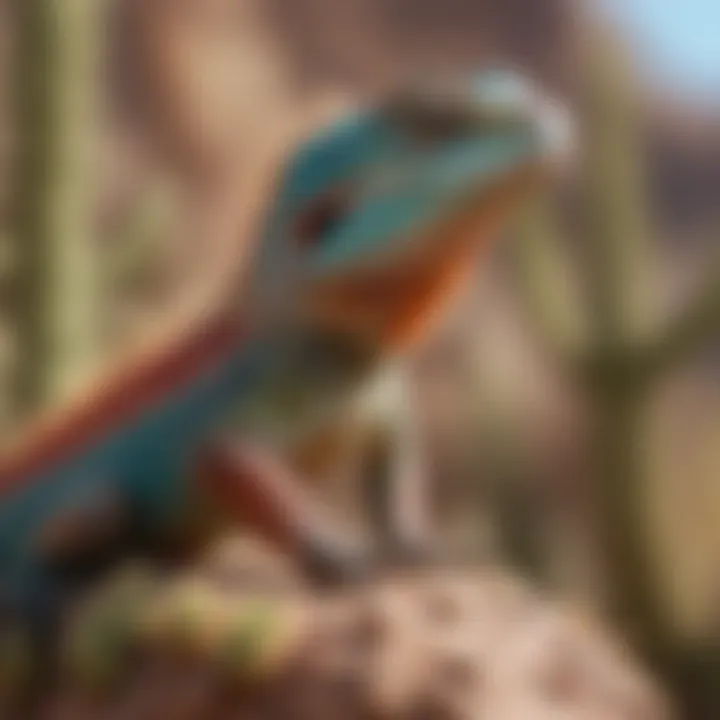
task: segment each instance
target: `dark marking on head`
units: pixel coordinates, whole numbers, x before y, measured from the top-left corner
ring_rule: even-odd
[[[410,137],[424,144],[440,143],[471,134],[477,125],[477,118],[468,97],[464,96],[452,87],[440,83],[435,85],[430,84],[412,85],[396,92],[389,97],[385,106],[385,114]]]
[[[303,249],[314,247],[343,220],[351,209],[353,200],[351,192],[348,188],[337,188],[310,201],[306,207],[299,212],[294,229],[294,233],[297,244]]]

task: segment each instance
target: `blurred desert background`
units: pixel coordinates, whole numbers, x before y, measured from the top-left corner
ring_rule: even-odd
[[[165,318],[192,288],[211,282],[230,252],[215,223],[241,224],[234,195],[255,170],[254,152],[281,125],[305,127],[375,97],[409,75],[440,71],[464,73],[486,65],[515,67],[565,99],[581,122],[581,158],[565,180],[529,209],[478,266],[475,281],[437,337],[414,356],[411,369],[433,474],[439,541],[481,563],[499,562],[536,586],[615,621],[689,718],[716,718],[720,712],[720,241],[720,54],[714,83],[692,86],[666,68],[663,51],[627,19],[643,15],[587,0],[139,0],[55,2],[63,43],[49,44],[40,0],[25,0],[19,15],[3,0],[0,21],[0,293],[3,432],[8,434],[104,364],[152,318]],[[677,33],[694,32],[678,22]]]

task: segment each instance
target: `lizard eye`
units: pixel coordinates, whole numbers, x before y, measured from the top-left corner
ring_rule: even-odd
[[[334,228],[338,227],[345,218],[352,207],[350,192],[343,189],[334,192],[328,193],[311,201],[300,213],[295,224],[294,235],[297,242],[302,248],[309,248],[321,243]]]

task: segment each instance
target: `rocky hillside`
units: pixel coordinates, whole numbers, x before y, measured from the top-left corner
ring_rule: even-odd
[[[466,70],[490,62],[514,65],[570,96],[575,95],[583,29],[595,21],[591,4],[562,0],[413,0],[297,0],[290,4],[281,0],[214,0],[207,2],[184,0],[181,5],[163,0],[119,0],[120,5],[150,17],[155,15],[156,30],[166,36],[182,26],[183,13],[192,18],[191,31],[216,47],[218,40],[235,48],[221,58],[215,49],[217,65],[223,64],[230,93],[238,96],[234,125],[240,131],[245,125],[240,118],[253,113],[273,113],[274,106],[257,105],[257,87],[289,93],[336,90],[354,96],[382,86],[404,74],[440,70]],[[692,108],[659,107],[647,100],[644,132],[649,158],[654,201],[664,233],[678,239],[707,225],[714,212],[714,200],[720,191],[720,119],[700,115]],[[128,69],[133,69],[136,87],[153,76],[148,67],[161,55],[156,46],[145,64],[139,61],[143,53],[129,52],[123,44],[118,60],[128,80]],[[145,96],[157,111],[159,91],[157,85]],[[222,106],[228,112],[227,97]]]

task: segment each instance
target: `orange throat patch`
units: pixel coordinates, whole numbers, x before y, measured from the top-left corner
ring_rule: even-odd
[[[481,207],[472,205],[451,219],[441,223],[422,238],[408,256],[381,269],[367,270],[326,283],[313,295],[312,314],[331,326],[363,336],[371,343],[385,351],[404,350],[427,337],[442,318],[449,304],[472,273],[477,252],[486,248],[502,226],[504,220],[536,178],[536,174],[529,172],[516,175],[484,196]]]

